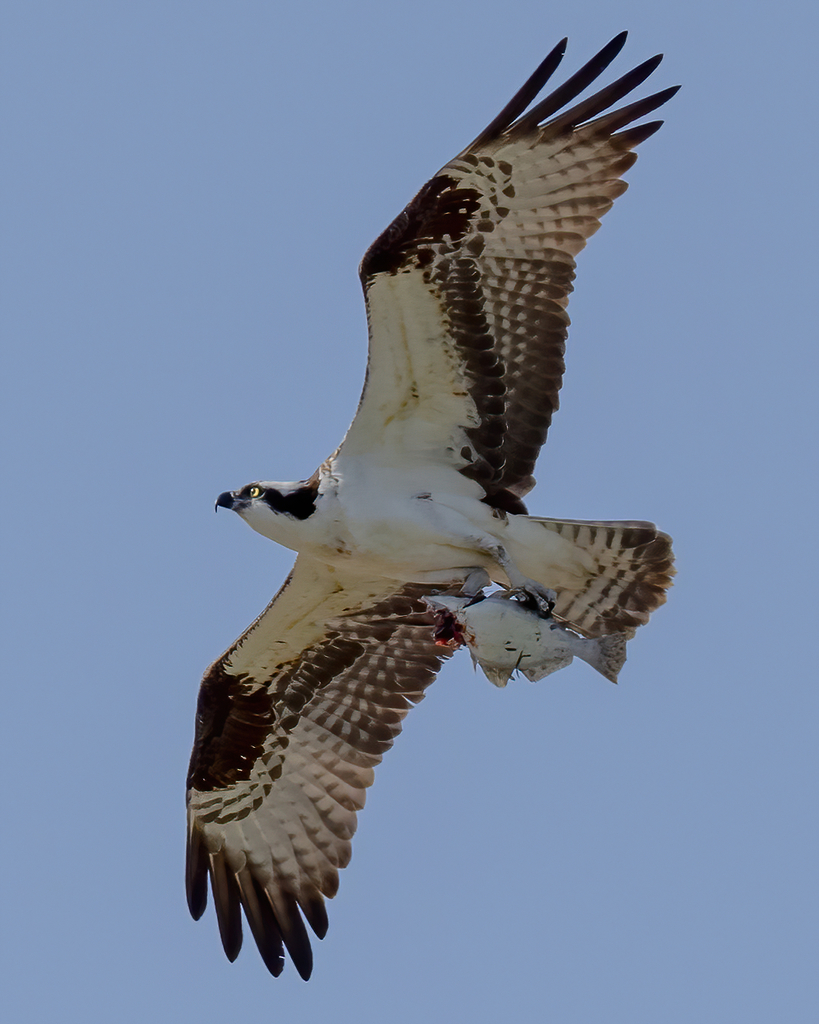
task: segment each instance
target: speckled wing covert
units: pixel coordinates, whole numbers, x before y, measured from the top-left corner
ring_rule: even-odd
[[[623,32],[564,84],[524,113],[563,58],[566,39],[553,50],[513,99],[472,144],[431,179],[366,253],[360,269],[367,304],[370,339],[368,374],[357,415],[340,450],[341,457],[400,447],[405,464],[415,456],[426,465],[443,461],[485,488],[485,502],[509,512],[526,512],[521,498],[534,486],[533,469],[558,402],[569,318],[566,312],[577,256],[626,185],[621,176],[637,159],[632,149],[660,128],[659,121],[628,127],[667,101],[677,90],[671,87],[607,114],[602,114],[641,84],[661,62],[658,55],[565,112],[558,112],[601,74],[626,42]]]
[[[290,576],[266,610],[205,675],[198,702],[195,742],[188,777],[187,898],[192,915],[198,920],[206,908],[209,873],[221,938],[227,956],[234,961],[242,945],[242,907],[267,968],[275,975],[282,973],[285,947],[303,979],[310,977],[313,955],[301,913],[320,938],[328,929],[324,900],[337,892],[338,870],[348,864],[357,811],[361,809],[376,766],[399,732],[404,716],[421,698],[450,651],[434,644],[431,615],[421,599],[431,588],[346,576],[300,555]]]

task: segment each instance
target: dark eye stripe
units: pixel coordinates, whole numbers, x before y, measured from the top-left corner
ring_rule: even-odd
[[[273,511],[288,514],[299,520],[303,520],[309,517],[316,509],[315,503],[318,492],[318,486],[307,485],[285,494],[273,488],[267,488],[263,495],[263,499]]]

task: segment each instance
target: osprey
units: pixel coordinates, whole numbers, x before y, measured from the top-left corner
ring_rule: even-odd
[[[585,100],[570,105],[606,68],[626,42],[623,32],[561,86],[529,108],[565,53],[563,39],[481,135],[432,178],[366,253],[360,267],[369,323],[369,358],[365,386],[355,418],[339,448],[308,479],[294,482],[259,481],[219,496],[217,506],[234,510],[257,532],[297,552],[294,569],[267,609],[205,673],[200,692],[188,782],[187,898],[194,919],[204,914],[210,880],[223,947],[231,961],[242,947],[242,910],[268,970],[281,974],[285,948],[303,979],[312,973],[312,956],[305,921],[320,939],[328,929],[324,898],[334,896],[373,772],[451,650],[436,643],[428,597],[478,593],[489,581],[523,592],[547,615],[586,638],[633,633],[663,601],[673,573],[670,539],[651,523],[584,521],[529,517],[523,499],[534,485],[533,469],[558,403],[575,258],[625,185],[621,177],[636,159],[633,149],[659,129],[661,121],[634,124],[677,92],[673,87],[604,114],[650,76],[662,58],[656,56]]]

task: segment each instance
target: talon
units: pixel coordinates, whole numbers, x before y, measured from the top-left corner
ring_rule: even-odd
[[[520,589],[523,593],[529,597],[534,604],[541,618],[550,618],[558,596],[554,590],[542,586],[533,581],[528,581]]]
[[[550,618],[555,601],[543,598],[540,594],[533,594],[532,596],[537,606],[539,615],[543,618]]]

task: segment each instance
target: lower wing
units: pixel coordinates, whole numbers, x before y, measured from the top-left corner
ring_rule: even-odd
[[[283,970],[285,947],[303,979],[312,973],[312,950],[302,916],[321,939],[327,930],[324,900],[337,892],[338,872],[351,858],[351,838],[376,766],[399,732],[406,713],[421,700],[449,651],[434,643],[431,615],[421,599],[430,587],[342,575],[330,567],[300,555],[290,576],[266,610],[204,676],[199,696],[195,741],[188,778],[187,894],[191,914],[197,919],[205,912],[209,875],[222,942],[228,958],[235,959],[242,945],[242,909],[267,967],[276,976]]]

